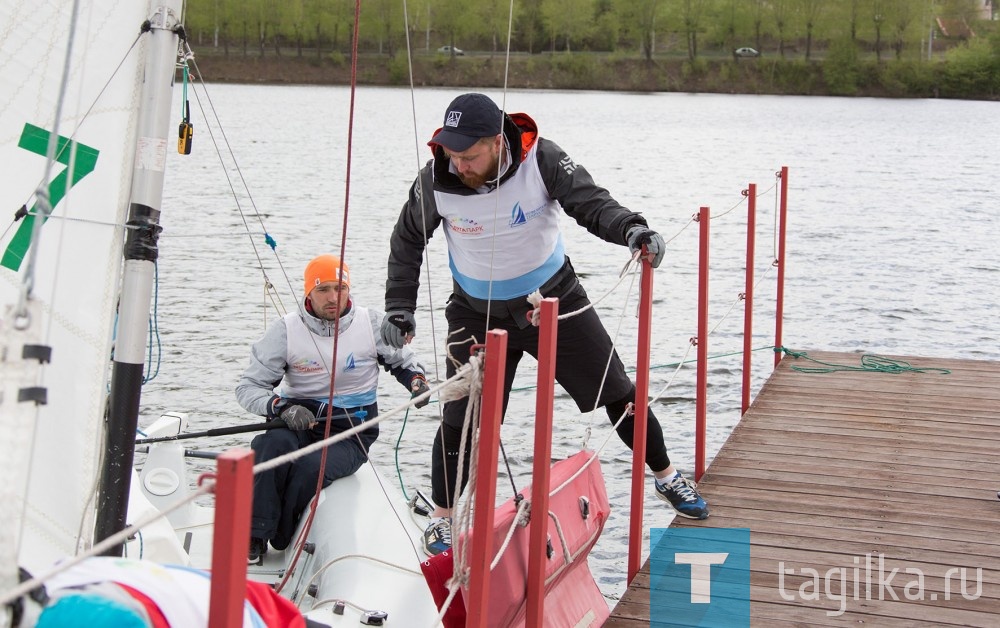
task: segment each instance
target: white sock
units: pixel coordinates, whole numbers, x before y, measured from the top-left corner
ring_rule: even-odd
[[[654,478],[656,483],[661,487],[665,486],[675,479],[681,477],[680,472],[675,470],[673,474],[661,479],[659,478]]]

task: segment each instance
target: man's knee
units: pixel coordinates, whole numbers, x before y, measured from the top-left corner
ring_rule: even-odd
[[[283,454],[297,449],[299,445],[297,436],[290,430],[281,428],[267,431],[255,437],[251,442],[251,448],[255,453],[257,462],[270,459]]]
[[[615,422],[625,413],[626,409],[630,403],[634,403],[635,399],[635,390],[633,386],[626,395],[614,401],[605,404],[605,409],[611,421]]]
[[[367,457],[359,446],[351,442],[343,441],[330,446],[328,450],[326,463],[324,471],[324,486],[327,486],[335,480],[354,474],[367,461]],[[319,461],[318,457],[315,461],[315,466],[310,470],[314,479],[319,468]]]

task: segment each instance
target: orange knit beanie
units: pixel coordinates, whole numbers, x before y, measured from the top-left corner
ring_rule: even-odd
[[[325,254],[317,257],[310,261],[304,272],[304,295],[308,296],[315,287],[322,283],[330,281],[336,282],[341,281],[345,286],[350,287],[350,272],[347,265],[334,255]]]

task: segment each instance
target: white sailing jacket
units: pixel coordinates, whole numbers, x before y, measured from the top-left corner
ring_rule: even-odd
[[[296,311],[284,317],[286,328],[286,353],[287,371],[282,385],[276,393],[283,397],[308,398],[323,402],[329,400],[329,390],[332,370],[330,359],[333,354],[334,337],[318,335],[310,330]],[[340,408],[358,407],[375,403],[377,399],[378,367],[375,339],[371,325],[351,325],[339,334],[333,405]],[[356,307],[355,317],[365,321],[368,317],[368,308]]]
[[[555,143],[539,136],[537,125],[526,113],[505,114],[503,132],[512,162],[500,177],[496,189],[484,194],[465,186],[452,170],[450,161],[441,145],[429,144],[435,157],[425,165],[411,187],[390,238],[385,297],[385,309],[415,310],[425,247],[440,223],[444,222],[456,298],[475,311],[507,317],[519,325],[528,325],[525,315],[532,307],[524,297],[539,288],[545,296],[561,297],[577,285],[577,278],[565,250],[557,224],[560,210],[600,239],[627,247],[626,233],[634,225],[646,225],[645,217],[622,206],[579,165]]]
[[[434,192],[437,209],[445,222],[450,266],[454,279],[468,295],[480,299],[510,299],[527,295],[540,287],[562,267],[565,261],[565,252],[558,224],[562,209],[558,202],[548,195],[535,158],[538,144],[534,144],[527,153],[524,163],[493,194],[455,195],[438,190]]]
[[[259,340],[251,348],[249,363],[236,388],[236,399],[246,411],[268,417],[268,405],[280,384],[283,390],[300,388],[299,378],[302,374],[294,372],[289,355],[291,328],[299,325],[309,333],[324,341],[317,346],[327,347],[325,356],[331,355],[334,326],[333,321],[324,321],[312,315],[304,307],[300,311],[274,321]],[[380,365],[390,372],[400,384],[408,390],[414,375],[423,375],[425,370],[409,347],[396,349],[385,344],[376,331],[380,328],[384,313],[372,308],[360,308],[352,302],[348,312],[340,317],[339,331],[342,340],[338,345],[338,360],[345,366],[344,361],[351,352],[342,338],[356,334],[373,339],[374,351],[365,355],[373,360],[372,368],[375,373]],[[357,379],[349,388],[343,388],[351,378],[342,379],[338,372],[336,393],[351,396],[364,387]],[[322,394],[305,396],[327,402],[330,372],[325,369],[327,360],[323,364],[325,383]],[[314,352],[310,358],[319,366],[318,357]],[[290,328],[288,320],[297,319]],[[360,339],[356,344],[362,346]]]

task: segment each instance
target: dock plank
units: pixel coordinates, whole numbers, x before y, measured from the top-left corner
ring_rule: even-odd
[[[819,366],[802,358],[784,357],[711,464],[698,486],[711,507],[711,517],[703,522],[676,518],[672,527],[751,529],[750,602],[752,626],[835,626],[864,624],[883,626],[997,626],[1000,615],[1000,442],[1000,362],[892,356],[920,369],[949,369],[946,375],[932,370],[891,374],[856,370],[809,374],[793,368]],[[605,627],[626,628],[650,625],[650,564],[648,560],[614,609]],[[852,578],[853,569],[881,559],[885,573],[898,569],[891,596],[873,573],[868,580]],[[860,354],[810,352],[808,356],[833,365],[860,365]],[[684,617],[656,618],[656,625],[686,625]],[[848,575],[830,580],[830,595],[824,590],[826,573]],[[968,577],[963,590],[958,574],[964,567]],[[903,593],[904,585],[912,583],[912,599]]]

